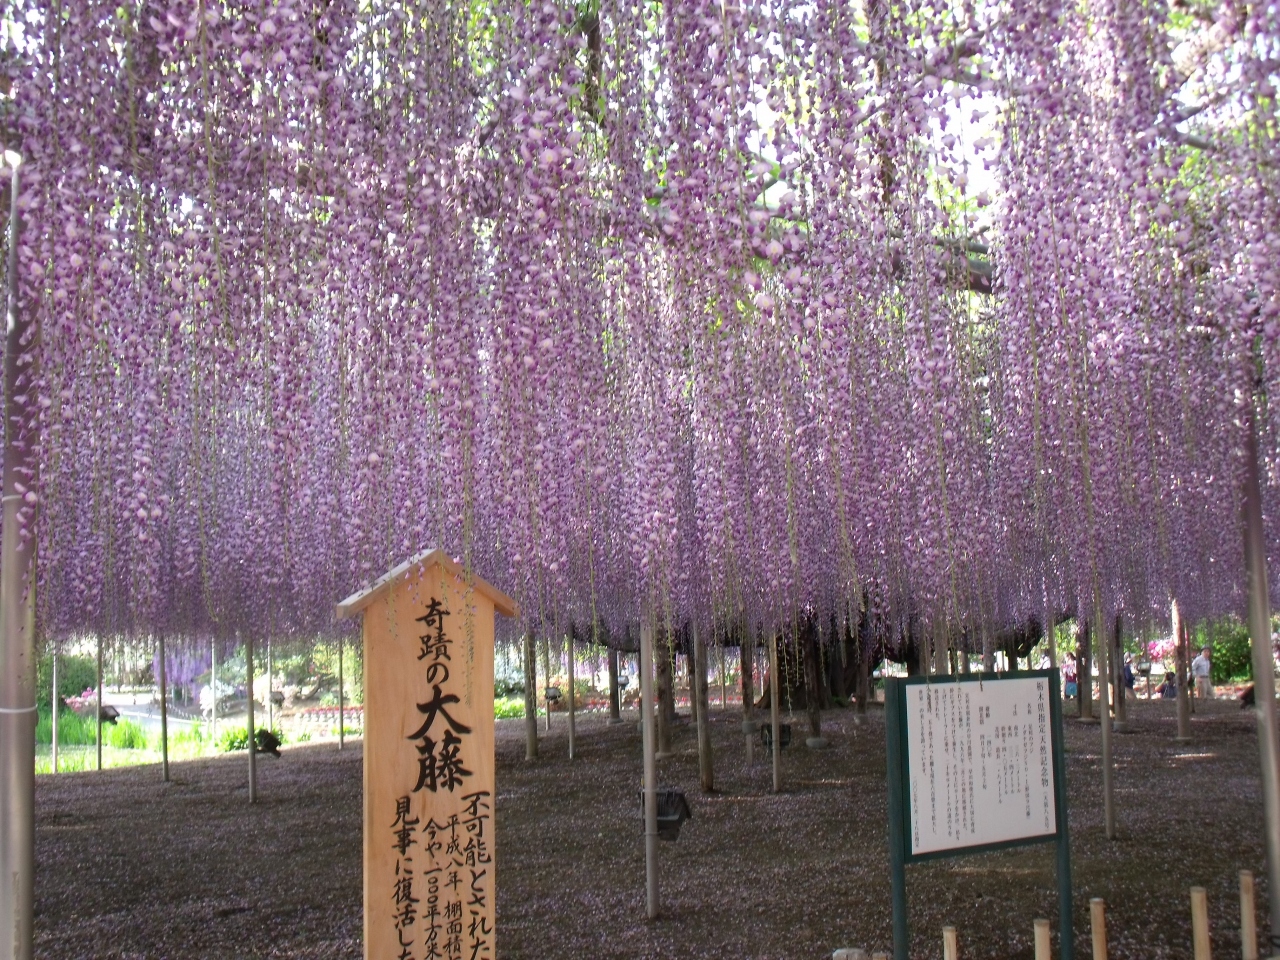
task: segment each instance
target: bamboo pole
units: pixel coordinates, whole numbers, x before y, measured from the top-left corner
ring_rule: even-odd
[[[640,667],[643,770],[645,851],[646,867],[646,897],[647,917],[652,920],[659,915],[657,864],[657,812],[653,672],[653,627],[647,618],[641,622]]]
[[[1243,507],[1244,548],[1248,584],[1249,618],[1255,691],[1255,709],[1264,803],[1264,824],[1267,854],[1269,912],[1270,916],[1268,955],[1280,955],[1280,732],[1277,728],[1277,712],[1275,698],[1275,667],[1271,635],[1266,554],[1256,437],[1252,403],[1246,404],[1247,428]]]
[[[170,782],[170,777],[168,747],[167,686],[166,657],[164,635],[161,631],[158,636],[160,713],[161,727],[162,769],[162,780],[166,783]]]
[[[1033,923],[1034,931],[1034,960],[1051,960],[1050,924],[1048,919],[1035,919]]]
[[[958,937],[956,928],[953,926],[943,926],[943,946],[944,960],[958,960]]]
[[[771,716],[773,793],[779,793],[781,788],[780,765],[780,685],[778,671],[778,634],[774,630],[769,647],[770,679],[770,704]]]
[[[1240,928],[1242,960],[1259,960],[1256,921],[1254,878],[1251,871],[1243,870],[1239,874],[1239,894],[1241,918]]]
[[[1193,960],[1211,960],[1211,950],[1208,917],[1206,888],[1197,886],[1191,888],[1190,893],[1193,939]]]
[[[1107,960],[1107,940],[1105,910],[1105,901],[1100,898],[1091,898],[1090,903],[1091,935],[1092,941],[1092,954],[1093,960]]]

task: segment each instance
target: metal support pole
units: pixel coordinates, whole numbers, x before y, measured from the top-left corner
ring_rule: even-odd
[[[4,357],[4,384],[3,523],[0,532],[0,960],[30,960],[33,954],[34,871],[34,780],[36,707],[36,656],[30,611],[35,598],[35,535],[38,513],[33,489],[38,480],[33,452],[37,446],[36,421],[26,414],[37,403],[39,328],[20,311],[18,266],[19,206],[19,157],[6,151],[10,180],[7,318]]]
[[[273,685],[273,671],[272,644],[270,636],[267,637],[267,664],[266,668],[267,690],[267,701],[266,706],[268,714],[268,720],[267,729],[274,731],[275,727],[274,722],[274,702],[272,697]]]
[[[536,694],[536,647],[533,633],[530,629],[526,634],[524,641],[525,709],[526,753],[525,760],[530,761],[538,759],[537,701]]]
[[[575,679],[575,667],[574,660],[575,652],[574,637],[571,629],[566,638],[568,653],[567,665],[568,705],[568,755],[570,760],[574,759],[575,749],[575,738],[576,726],[575,722],[576,704],[574,687]]]
[[[58,663],[59,659],[57,646],[55,642],[52,646],[52,659],[51,722],[52,726],[51,737],[52,760],[51,767],[53,773],[57,774],[59,765],[59,712],[60,700],[58,692]]]
[[[773,793],[779,793],[781,788],[780,765],[780,679],[778,673],[778,634],[774,630],[769,648],[770,670],[770,698],[771,716]]]
[[[1112,725],[1110,694],[1110,672],[1112,667],[1111,642],[1103,622],[1100,598],[1095,590],[1094,607],[1095,614],[1093,631],[1095,654],[1099,659],[1098,665],[1102,744],[1102,767],[1105,834],[1109,840],[1114,840],[1116,835],[1114,803]]]
[[[653,626],[646,618],[641,624],[641,657],[640,670],[642,721],[643,776],[644,813],[645,823],[646,895],[647,917],[654,920],[659,914],[657,864],[657,813],[653,675]]]
[[[253,642],[251,636],[246,636],[245,641],[246,681],[248,694],[247,703],[247,722],[249,766],[248,797],[251,804],[255,803],[257,798],[256,763],[257,752],[255,734]]]
[[[96,768],[100,772],[103,767],[102,733],[103,689],[103,641],[102,636],[99,632],[97,639],[96,666],[96,746],[97,757]]]
[[[344,685],[343,668],[343,656],[344,646],[343,639],[339,635],[338,644],[338,716],[339,720],[338,747],[340,751],[344,749],[345,725]]]
[[[166,653],[163,633],[159,633],[158,638],[159,669],[160,718],[161,722],[162,772],[163,782],[170,782],[168,747],[167,708],[167,686]]]
[[[1252,402],[1246,406],[1246,450],[1243,501],[1244,550],[1248,584],[1249,622],[1252,648],[1255,701],[1264,803],[1268,880],[1269,923],[1268,932],[1270,956],[1280,954],[1280,744],[1278,740],[1273,647],[1271,636],[1265,541],[1255,429]]]
[[[216,744],[217,732],[217,707],[218,703],[217,680],[217,643],[216,638],[211,641],[211,738]]]

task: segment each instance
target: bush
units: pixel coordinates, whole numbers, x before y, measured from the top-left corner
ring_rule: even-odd
[[[217,739],[217,749],[221,752],[230,752],[248,749],[249,737],[248,728],[235,726],[223,729]],[[287,741],[281,729],[277,728],[272,731],[282,745]]]
[[[96,663],[93,657],[63,654],[59,657],[58,672],[58,695],[61,700],[77,695],[87,688],[96,688]],[[52,655],[47,653],[37,660],[37,705],[48,708],[51,702],[52,666]]]
[[[523,698],[524,694],[524,685],[523,680],[504,678],[499,678],[495,680],[495,700],[502,699],[519,698]]]
[[[494,699],[494,714],[496,719],[524,717],[525,707],[523,696],[519,697],[508,696]]]
[[[96,741],[96,733],[95,722],[90,718],[86,718],[64,708],[59,714],[59,722],[58,737],[60,745],[93,745]],[[46,705],[38,708],[36,735],[36,744],[52,744],[52,712]]]
[[[104,744],[119,749],[145,749],[147,745],[147,735],[140,725],[130,720],[121,718],[114,724],[104,724]]]
[[[1200,624],[1195,631],[1192,643],[1192,657],[1197,656],[1204,645],[1211,646],[1212,667],[1211,678],[1214,684],[1223,684],[1238,681],[1252,680],[1252,665],[1251,642],[1247,626],[1233,615]]]

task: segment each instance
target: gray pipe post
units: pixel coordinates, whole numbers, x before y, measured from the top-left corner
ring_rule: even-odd
[[[1098,664],[1100,717],[1102,740],[1101,744],[1105,833],[1108,839],[1114,840],[1116,835],[1114,804],[1112,725],[1110,695],[1110,671],[1112,666],[1111,643],[1104,625],[1100,598],[1095,590],[1094,609],[1094,651],[1096,657],[1102,658]]]
[[[772,758],[773,792],[778,793],[781,787],[780,764],[780,679],[778,673],[778,634],[774,630],[769,648],[771,728],[772,738]]]
[[[574,757],[575,751],[575,720],[576,704],[574,687],[575,681],[575,666],[574,662],[575,650],[573,631],[571,627],[566,639],[568,650],[567,676],[568,696],[568,756],[571,761]]]
[[[252,635],[245,637],[246,680],[247,688],[247,724],[249,767],[249,779],[248,783],[249,803],[254,804],[257,798],[256,759],[257,754],[254,725],[255,712],[254,707],[254,681],[253,648]]]
[[[210,686],[212,698],[211,705],[211,739],[216,741],[217,731],[217,710],[218,696],[217,692],[216,651],[217,642],[215,637],[211,642],[211,682]]]
[[[51,764],[52,772],[57,774],[59,763],[59,733],[58,728],[59,724],[58,665],[58,651],[56,641],[52,646],[52,679],[51,702],[51,747],[52,753]]]
[[[1265,539],[1255,429],[1251,397],[1246,410],[1246,455],[1243,497],[1243,524],[1245,561],[1248,585],[1249,618],[1253,663],[1255,702],[1263,789],[1268,876],[1269,926],[1269,955],[1280,954],[1280,745],[1277,741],[1277,715],[1275,698],[1274,659],[1271,634]]]
[[[268,722],[267,727],[270,731],[275,729],[274,722],[274,702],[272,697],[273,685],[273,666],[271,636],[267,637],[267,660],[266,675],[267,685],[267,701],[266,706],[268,714]]]
[[[34,636],[27,607],[35,600],[34,536],[37,514],[34,488],[38,480],[33,452],[37,447],[36,422],[28,414],[37,402],[39,328],[21,312],[18,293],[19,157],[6,151],[10,180],[7,319],[4,364],[3,526],[0,532],[0,960],[30,960],[33,954],[34,866],[34,778],[36,706],[36,664]]]
[[[641,622],[640,665],[642,728],[644,823],[646,869],[646,902],[648,919],[655,919],[659,915],[657,864],[657,808],[653,676],[653,626],[646,618]]]
[[[96,748],[97,755],[96,768],[100,772],[103,768],[102,759],[102,721],[103,699],[103,640],[100,632],[97,637],[96,668]]]
[[[159,662],[159,680],[162,762],[162,778],[165,783],[170,782],[168,747],[167,707],[167,687],[166,652],[163,631],[158,634]]]
[[[338,704],[339,720],[338,749],[343,750],[345,739],[345,720],[343,662],[343,641],[340,634],[338,642]]]

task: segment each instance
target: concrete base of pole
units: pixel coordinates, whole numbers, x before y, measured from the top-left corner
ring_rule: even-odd
[[[659,752],[655,754],[655,760],[661,761],[669,759],[677,755],[673,752]]]
[[[608,722],[607,720],[608,725],[612,725],[614,726],[622,724],[626,722],[621,718],[609,718]]]
[[[760,728],[760,721],[754,720],[744,720],[742,723],[742,729],[745,734],[750,735],[757,735]]]
[[[812,737],[805,739],[806,747],[813,750],[823,750],[828,749],[830,745],[828,739],[821,737]]]

